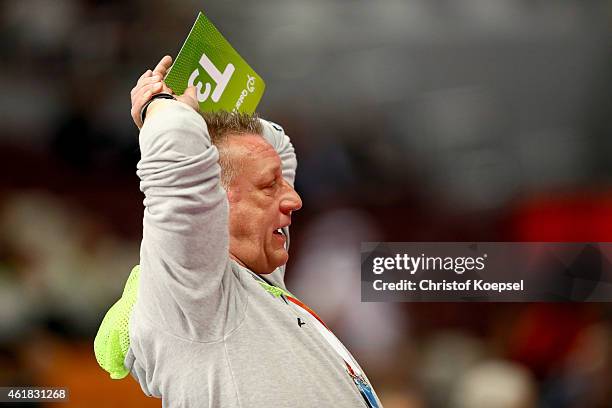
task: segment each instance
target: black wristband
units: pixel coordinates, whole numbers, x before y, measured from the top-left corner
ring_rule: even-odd
[[[173,96],[167,93],[158,93],[160,94],[153,95],[144,105],[141,110],[140,115],[141,122],[144,123],[148,106],[156,99],[171,99],[175,100],[177,99]]]

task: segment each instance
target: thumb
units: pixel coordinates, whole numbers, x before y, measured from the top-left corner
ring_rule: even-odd
[[[196,88],[195,86],[191,86],[187,88],[186,89],[184,93],[185,96],[192,98],[197,101]]]
[[[199,111],[199,104],[197,99],[196,88],[197,87],[192,86],[187,88],[186,88],[183,94],[177,98],[178,100],[187,104],[194,109],[194,110]]]

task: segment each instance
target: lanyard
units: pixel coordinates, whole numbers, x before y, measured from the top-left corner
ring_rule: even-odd
[[[310,321],[315,328],[343,360],[345,364],[347,372],[352,379],[369,408],[380,408],[376,399],[372,388],[352,356],[344,346],[316,313],[308,306],[295,297],[290,293],[270,283],[263,277],[254,274],[263,288],[277,297],[284,296],[286,300],[296,306],[297,309],[310,318]]]

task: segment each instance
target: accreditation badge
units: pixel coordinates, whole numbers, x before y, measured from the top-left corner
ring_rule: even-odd
[[[257,74],[235,50],[210,21],[200,12],[189,34],[165,79],[166,84],[177,94],[182,94],[187,87],[195,86],[197,97],[201,111],[206,112],[223,110],[233,112],[253,113],[257,106],[264,92],[265,84],[261,77]]]
[[[368,406],[368,408],[379,408],[377,401],[372,388],[366,380],[358,376],[353,376],[353,380],[360,392]]]

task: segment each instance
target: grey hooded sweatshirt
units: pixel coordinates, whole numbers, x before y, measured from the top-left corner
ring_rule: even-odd
[[[206,124],[201,115],[181,102],[164,100],[156,113],[148,117],[140,133],[141,158],[137,172],[144,198],[143,238],[141,246],[139,292],[129,325],[130,347],[124,363],[147,395],[162,398],[162,407],[262,407],[285,408],[308,407],[363,408],[368,406],[352,375],[351,370],[367,382],[362,370],[338,340],[285,291],[284,265],[265,277],[273,286],[263,284],[260,277],[229,258],[228,203],[225,191],[220,184],[219,152],[211,143]],[[265,139],[276,149],[282,161],[283,177],[293,186],[297,162],[292,144],[280,126],[262,120]]]

